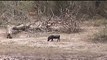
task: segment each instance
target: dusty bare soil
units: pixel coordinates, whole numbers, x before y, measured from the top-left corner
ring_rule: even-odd
[[[63,33],[57,33],[61,35],[61,40],[62,41],[58,42],[55,40],[52,42],[47,42],[47,37],[51,34],[57,34],[55,33],[34,33],[30,34],[26,32],[24,32],[20,33],[13,37],[15,38],[11,39],[7,39],[5,38],[6,34],[6,30],[2,28],[0,30],[0,59],[3,60],[107,60],[107,44],[99,43],[93,43],[89,41],[91,41],[90,38],[93,37],[93,34],[97,33],[104,27],[96,27],[84,25],[84,26],[80,27],[85,31],[78,33],[67,34]],[[33,36],[30,36],[31,35]]]

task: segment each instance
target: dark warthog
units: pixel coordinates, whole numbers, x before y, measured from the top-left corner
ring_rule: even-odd
[[[49,40],[53,41],[53,39],[57,39],[57,41],[60,41],[60,35],[51,35],[48,37],[48,41],[51,41]]]
[[[12,38],[11,34],[7,34],[7,38],[12,39]]]

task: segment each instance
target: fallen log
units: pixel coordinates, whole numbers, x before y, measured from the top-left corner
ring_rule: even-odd
[[[11,37],[12,39],[12,35],[15,34],[16,34],[22,31],[26,31],[29,27],[30,29],[30,23],[29,25],[19,24],[21,25],[13,26],[9,26],[9,24],[7,28],[8,28],[7,34],[7,38]]]

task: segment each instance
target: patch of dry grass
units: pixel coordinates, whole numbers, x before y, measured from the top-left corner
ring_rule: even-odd
[[[98,26],[105,25],[107,24],[107,19],[98,19],[93,21],[94,26]]]
[[[107,28],[104,29],[100,31],[100,32],[93,35],[94,37],[92,39],[93,42],[106,43],[107,41]]]
[[[41,54],[46,55],[51,54],[62,53],[63,51],[63,49],[51,47],[43,47],[45,48],[41,47],[32,47],[24,45],[20,45],[14,44],[16,45],[10,44],[6,44],[8,45],[4,44],[6,45],[0,44],[0,54],[16,54],[14,53],[19,54],[17,53],[30,55],[35,54]]]
[[[98,18],[100,19],[93,19],[88,21],[84,21],[82,25],[85,26],[91,26],[96,27],[103,26],[107,24],[107,19],[103,18]]]

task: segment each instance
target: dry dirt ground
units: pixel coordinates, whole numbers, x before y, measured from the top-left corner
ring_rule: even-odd
[[[55,33],[35,33],[29,34],[25,32],[20,33],[16,35],[17,37],[12,38],[14,39],[7,39],[5,38],[6,34],[6,30],[2,28],[0,30],[0,59],[3,60],[107,60],[107,44],[101,43],[94,43],[90,42],[90,38],[93,37],[93,34],[97,33],[104,27],[96,27],[85,25],[84,24],[81,28],[85,31],[83,31],[79,33],[70,33],[72,34],[59,33],[61,36],[61,40],[62,41],[58,42],[55,40],[52,42],[47,42],[47,37],[51,34],[57,34]],[[36,37],[32,37],[28,35],[33,35]]]

